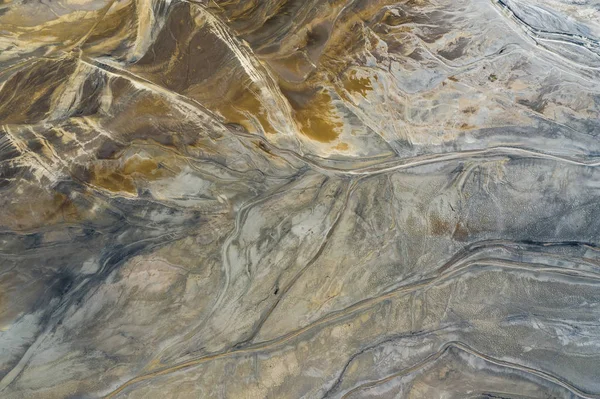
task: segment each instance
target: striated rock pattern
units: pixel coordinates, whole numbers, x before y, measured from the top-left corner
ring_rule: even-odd
[[[600,0],[3,0],[0,9],[0,398],[600,398],[600,47]]]

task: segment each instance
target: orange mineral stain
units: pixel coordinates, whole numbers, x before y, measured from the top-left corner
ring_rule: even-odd
[[[248,89],[246,89],[236,94],[232,99],[218,104],[215,108],[224,118],[226,122],[238,124],[242,126],[251,133],[259,133],[256,123],[260,124],[265,133],[272,134],[276,132],[268,119],[268,112],[259,100],[258,95]]]
[[[295,112],[295,118],[299,126],[301,133],[310,138],[319,142],[328,143],[334,141],[339,137],[344,122],[336,115],[336,111],[332,103],[331,96],[325,91],[321,90],[312,95],[308,100],[301,104],[291,100],[290,102]]]
[[[347,91],[351,93],[358,93],[364,97],[365,97],[367,93],[373,90],[372,86],[371,81],[368,77],[358,77],[356,71],[352,71],[344,82],[344,86]]]

